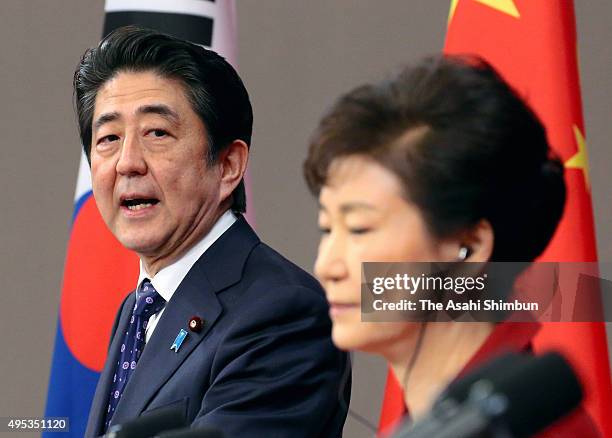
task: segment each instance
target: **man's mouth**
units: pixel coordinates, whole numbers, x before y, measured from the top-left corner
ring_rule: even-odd
[[[136,211],[144,209],[152,206],[160,202],[159,200],[154,198],[128,198],[121,201],[121,206],[126,208],[131,211]]]

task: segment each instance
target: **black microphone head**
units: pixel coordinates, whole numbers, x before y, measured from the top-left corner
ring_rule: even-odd
[[[119,438],[148,438],[166,430],[187,427],[188,423],[185,420],[185,409],[183,405],[178,404],[167,407],[159,408],[149,412],[145,413],[139,417],[119,425],[114,426],[109,429],[109,433],[114,433],[114,437]]]
[[[440,395],[429,415],[416,423],[402,428],[394,437],[409,438],[498,436],[497,432],[516,438],[531,436],[557,420],[577,407],[582,399],[582,389],[571,367],[563,357],[555,352],[536,357],[527,355],[509,354],[497,358],[452,384]]]
[[[198,428],[194,429],[189,429],[173,430],[161,433],[155,437],[157,438],[224,438],[225,436],[220,430],[212,428]]]
[[[507,352],[496,357],[449,384],[437,398],[433,406],[434,411],[443,404],[447,404],[450,401],[459,404],[465,402],[469,395],[472,385],[483,378],[504,378],[505,374],[517,366],[527,361],[533,357],[523,354]]]
[[[513,436],[528,436],[539,431],[571,411],[579,405],[583,396],[582,388],[574,372],[568,362],[559,353],[549,353],[541,356],[534,357],[506,370],[503,376],[493,377],[489,380],[497,394],[501,394],[506,398],[508,405],[507,413],[503,416],[506,423]]]

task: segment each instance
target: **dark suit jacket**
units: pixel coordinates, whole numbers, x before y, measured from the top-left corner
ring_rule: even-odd
[[[245,220],[241,216],[204,254],[191,269],[168,303],[117,406],[111,425],[119,424],[163,407],[177,405],[193,427],[216,426],[230,437],[340,437],[346,415],[350,390],[350,366],[347,356],[333,346],[330,336],[331,324],[323,291],[313,278],[261,242]],[[134,292],[123,303],[112,335],[109,353],[94,396],[86,433],[88,437],[102,434],[110,387],[121,343],[135,300]],[[189,333],[178,352],[169,349],[181,328]],[[202,318],[205,327],[198,333],[189,331],[188,322],[194,315]]]

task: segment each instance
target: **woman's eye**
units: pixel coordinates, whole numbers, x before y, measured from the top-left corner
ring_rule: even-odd
[[[332,230],[328,227],[319,227],[319,232],[322,234],[329,234],[331,231]]]
[[[356,235],[362,235],[367,233],[371,231],[371,228],[361,227],[357,227],[353,228],[350,228],[349,230],[351,234]]]

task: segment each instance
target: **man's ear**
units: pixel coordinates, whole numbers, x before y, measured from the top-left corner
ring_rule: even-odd
[[[249,152],[248,146],[243,140],[235,140],[220,153],[218,159],[218,164],[220,168],[221,175],[220,186],[220,198],[223,200],[227,199],[238,185],[243,177],[247,167]]]

